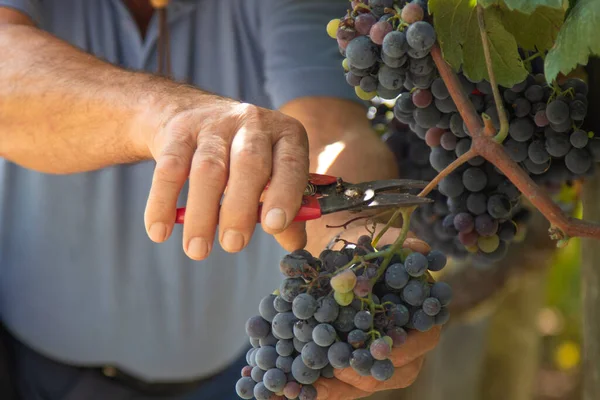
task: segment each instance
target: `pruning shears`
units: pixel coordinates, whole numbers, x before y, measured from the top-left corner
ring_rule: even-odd
[[[318,219],[324,215],[343,211],[358,212],[372,209],[416,206],[432,202],[432,199],[408,193],[410,190],[423,188],[427,186],[428,182],[418,180],[398,179],[367,181],[355,184],[346,182],[341,178],[333,176],[317,174],[311,174],[304,192],[301,206],[293,221],[305,221]],[[184,222],[185,214],[185,207],[177,209],[175,222],[180,224]],[[258,222],[260,222],[262,203],[258,211]]]

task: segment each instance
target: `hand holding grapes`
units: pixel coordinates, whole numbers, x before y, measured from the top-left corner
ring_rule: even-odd
[[[417,378],[423,364],[425,354],[434,349],[439,342],[441,327],[436,327],[426,332],[413,331],[409,333],[404,344],[397,348],[393,348],[389,358],[395,368],[391,379],[382,382],[377,380],[372,376],[361,376],[350,367],[340,370],[334,370],[335,379],[321,379],[314,384],[318,394],[317,400],[348,400],[359,399],[380,391],[387,390],[405,388],[411,385]]]
[[[385,352],[392,351],[388,354],[381,354],[391,361],[387,366],[393,365],[393,372],[385,370],[386,365],[381,363],[383,367],[382,374],[392,374],[390,379],[383,381],[378,380],[372,375],[373,369],[368,376],[362,376],[351,367],[340,369],[334,369],[335,379],[320,379],[314,384],[318,394],[317,400],[350,400],[363,398],[379,391],[404,388],[409,386],[416,380],[423,364],[425,354],[434,349],[439,341],[442,326],[436,326],[425,332],[420,332],[412,329],[407,335],[405,330],[394,330],[394,345],[390,347],[380,341],[376,341],[374,346],[369,348],[370,353],[378,351],[377,346]],[[409,232],[409,238],[406,239],[403,247],[416,252],[428,253],[430,249],[427,243],[415,238]],[[380,243],[389,243],[399,236],[399,229],[392,228],[385,233]],[[364,227],[356,227],[348,229],[343,236],[349,238],[353,235],[365,234]],[[374,362],[370,360],[365,363]]]
[[[252,347],[247,354],[248,367],[236,385],[237,394],[244,399],[266,399],[273,394],[283,394],[288,398],[346,400],[357,399],[378,391],[409,386],[416,378],[421,368],[425,354],[433,349],[439,341],[441,328],[449,319],[448,306],[452,297],[452,290],[445,282],[432,282],[427,271],[439,271],[446,266],[446,257],[419,239],[405,237],[406,232],[387,232],[378,243],[376,251],[372,246],[372,238],[366,235],[363,225],[344,230],[343,248],[339,250],[325,249],[316,258],[308,250],[297,250],[285,256],[280,263],[280,271],[287,277],[273,294],[263,298],[259,306],[259,314],[247,320],[246,329]],[[387,236],[405,238],[396,245],[384,245]],[[351,234],[362,235],[353,241]],[[256,376],[247,375],[255,370]]]

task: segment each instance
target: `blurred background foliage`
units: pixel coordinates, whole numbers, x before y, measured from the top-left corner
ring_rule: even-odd
[[[545,306],[540,310],[537,321],[538,331],[541,337],[540,364],[535,388],[536,400],[568,400],[581,398],[580,389],[581,343],[581,293],[580,289],[581,253],[581,244],[579,239],[571,239],[567,246],[557,251],[553,260],[552,266],[548,272],[545,288]],[[576,217],[581,218],[581,207],[574,211]]]

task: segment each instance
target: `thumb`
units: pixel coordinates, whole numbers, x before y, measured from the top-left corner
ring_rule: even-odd
[[[287,229],[279,233],[274,235],[274,236],[277,241],[285,250],[289,252],[304,248],[307,242],[306,227],[306,222],[293,222]]]

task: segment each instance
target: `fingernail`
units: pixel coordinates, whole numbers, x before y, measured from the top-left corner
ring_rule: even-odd
[[[286,214],[282,209],[278,208],[274,208],[269,211],[266,215],[265,220],[265,224],[269,229],[276,230],[280,230],[284,228],[286,223]]]
[[[232,252],[236,252],[242,249],[244,245],[244,238],[242,234],[234,230],[226,230],[223,236],[222,244],[225,251]]]
[[[201,259],[205,257],[208,251],[208,245],[205,239],[199,237],[195,237],[190,240],[188,244],[188,253],[191,258],[197,259]]]
[[[328,395],[329,395],[329,391],[326,385],[325,385],[321,383],[315,383],[314,386],[316,388],[317,392],[317,400],[326,399],[327,399]]]
[[[153,224],[152,224],[149,229],[149,236],[153,241],[157,242],[161,242],[165,240],[167,232],[167,228],[165,224],[163,223],[158,222]]]

